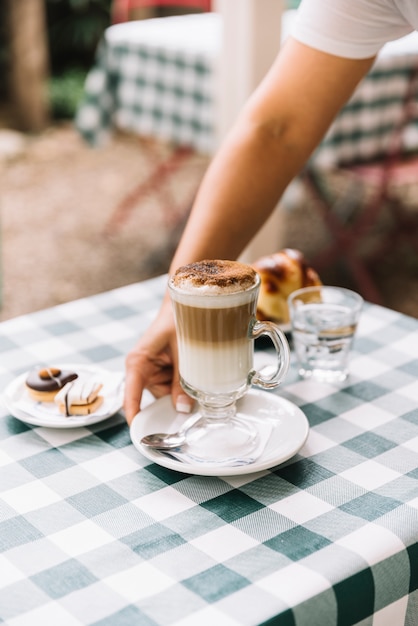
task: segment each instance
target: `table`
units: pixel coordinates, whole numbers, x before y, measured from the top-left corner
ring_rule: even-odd
[[[68,430],[28,426],[0,407],[0,620],[9,626],[31,626],[35,624],[154,626],[218,625],[223,626],[352,626],[418,626],[418,321],[377,305],[367,305],[361,319],[351,365],[352,377],[340,388],[299,380],[293,363],[280,395],[299,405],[309,419],[311,430],[304,448],[283,466],[255,474],[223,478],[194,476],[168,470],[148,461],[134,447],[121,414],[93,426]],[[153,319],[166,284],[164,276],[0,323],[0,389],[39,361],[95,363],[115,372],[123,369],[124,355]]]
[[[220,14],[208,13],[135,22],[112,26],[106,32],[98,51],[96,64],[87,77],[84,96],[76,116],[76,125],[81,134],[94,145],[99,145],[116,128],[142,135],[150,135],[212,154],[216,144],[216,76],[222,39],[222,20]],[[400,119],[411,73],[417,68],[418,33],[413,33],[395,42],[386,43],[373,67],[357,88],[351,99],[340,113],[311,160],[312,164],[325,167],[336,166],[342,163],[373,158],[385,152],[388,133]],[[405,135],[405,148],[410,152],[418,149],[418,106]],[[296,10],[284,11],[282,26],[282,42],[289,35]]]
[[[93,146],[99,146],[107,140],[114,129],[135,134],[142,137],[173,143],[173,151],[162,160],[154,143],[142,144],[152,164],[152,172],[145,181],[133,186],[115,208],[105,228],[105,232],[114,234],[127,218],[137,203],[150,193],[160,196],[164,191],[164,197],[158,199],[168,223],[174,224],[180,216],[168,184],[172,176],[191,154],[193,150],[207,154],[213,151],[215,139],[213,132],[216,57],[221,44],[222,23],[217,13],[204,13],[136,21],[115,25],[107,29],[98,49],[96,64],[87,77],[84,98],[77,112],[75,123],[82,136]],[[183,206],[182,215],[190,208]]]
[[[93,145],[99,145],[107,139],[114,128],[127,132],[172,142],[178,145],[186,145],[204,153],[213,151],[215,74],[217,55],[221,45],[222,27],[220,16],[214,12],[135,21],[114,25],[107,29],[97,51],[96,63],[87,76],[84,95],[76,116],[76,126],[84,138]]]
[[[401,123],[404,113],[404,103],[407,98],[409,87],[418,69],[418,33],[414,32],[384,46],[372,68],[360,84],[349,101],[337,117],[313,157],[312,164],[317,167],[335,167],[378,158],[387,154],[394,128]],[[404,130],[401,147],[405,153],[416,153],[418,149],[418,94],[415,90],[415,106],[410,115],[410,119]]]

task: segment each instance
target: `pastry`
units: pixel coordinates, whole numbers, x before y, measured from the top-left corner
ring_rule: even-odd
[[[75,380],[78,376],[76,372],[62,370],[56,367],[45,367],[31,370],[28,374],[25,382],[28,392],[32,399],[38,402],[52,402],[59,390],[63,388],[68,382]]]
[[[321,285],[322,283],[316,271],[308,265],[302,253],[294,249],[284,249],[276,253],[261,258],[251,265],[259,273],[261,280],[257,309],[257,319],[262,320],[269,320],[279,324],[286,324],[290,321],[287,301],[288,296],[294,291],[301,288],[310,286]]]
[[[89,415],[97,410],[103,402],[103,396],[100,396],[99,393],[103,385],[94,377],[90,376],[76,379],[66,384],[57,394],[54,401],[58,406],[60,412],[66,416],[79,415]]]

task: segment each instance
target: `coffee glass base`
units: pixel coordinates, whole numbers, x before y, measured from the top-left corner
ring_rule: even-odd
[[[198,416],[199,412],[195,415],[198,419],[188,432],[186,444],[183,448],[189,458],[198,463],[213,464],[229,464],[242,465],[254,462],[255,458],[254,454],[259,446],[259,433],[257,428],[238,413],[233,417],[227,419],[209,418],[201,414],[200,420]]]
[[[233,394],[216,396],[197,393],[181,378],[183,388],[193,397],[197,400],[197,408],[195,414],[196,420],[187,432],[186,447],[188,456],[198,463],[237,464],[248,464],[254,461],[254,454],[260,446],[260,439],[259,430],[250,416],[241,411],[237,411],[236,401],[243,396],[246,390],[246,385]]]

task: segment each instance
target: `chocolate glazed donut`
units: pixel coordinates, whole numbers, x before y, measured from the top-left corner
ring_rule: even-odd
[[[67,383],[77,378],[78,376],[76,372],[62,370],[56,367],[47,367],[40,369],[35,369],[30,371],[26,379],[26,386],[31,397],[35,400],[41,402],[51,402],[59,390]]]

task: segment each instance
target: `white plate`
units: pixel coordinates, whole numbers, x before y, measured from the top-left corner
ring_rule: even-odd
[[[247,474],[264,470],[279,465],[294,456],[304,444],[308,436],[309,426],[306,416],[298,407],[289,401],[273,393],[259,390],[251,390],[237,403],[240,414],[245,413],[261,423],[269,423],[272,428],[268,442],[258,459],[249,465],[233,466],[214,465],[201,463],[195,464],[176,460],[144,446],[140,442],[143,436],[155,432],[172,432],[179,429],[183,421],[189,417],[175,412],[170,396],[166,396],[152,403],[135,416],[130,429],[130,435],[133,443],[139,452],[152,461],[160,465],[184,473],[209,476],[225,476]]]
[[[100,394],[104,396],[104,401],[97,411],[89,415],[66,417],[60,413],[54,402],[39,403],[31,399],[26,389],[25,381],[29,372],[22,374],[9,383],[2,397],[4,404],[13,417],[32,425],[56,428],[76,428],[91,425],[108,419],[122,408],[123,398],[123,373],[109,371],[94,365],[78,364],[56,364],[60,369],[73,371],[81,375],[95,375],[104,383]]]

